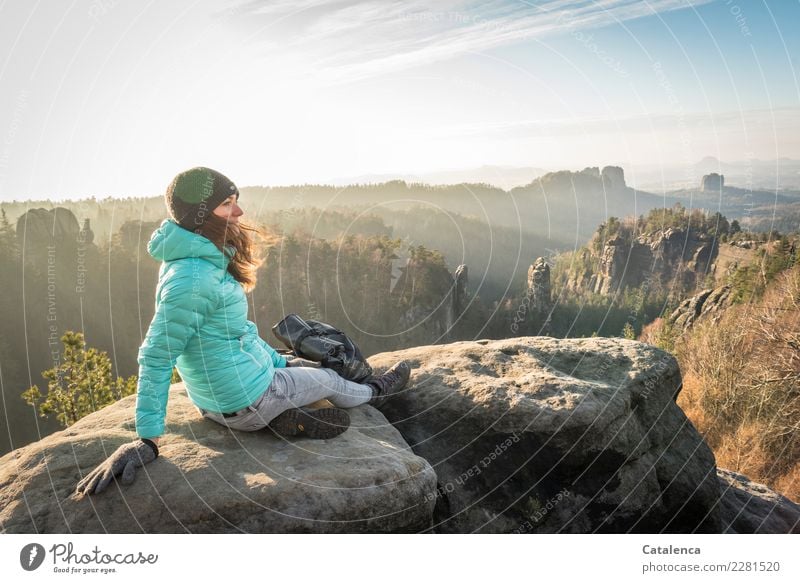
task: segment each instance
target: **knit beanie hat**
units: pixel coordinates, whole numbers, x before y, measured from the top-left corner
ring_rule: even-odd
[[[173,180],[165,192],[166,203],[171,216],[179,225],[188,230],[194,230],[200,227],[211,212],[228,197],[234,194],[239,198],[239,191],[235,184],[222,174],[212,169],[204,167],[195,167],[180,173]]]

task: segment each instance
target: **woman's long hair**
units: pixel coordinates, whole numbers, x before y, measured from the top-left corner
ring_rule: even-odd
[[[210,240],[223,252],[223,246],[231,246],[237,250],[229,263],[227,270],[243,287],[245,292],[249,292],[255,287],[257,279],[257,270],[264,261],[260,255],[257,243],[269,241],[269,236],[257,227],[239,221],[237,226],[231,226],[227,220],[209,212],[202,225],[194,231],[204,236]]]

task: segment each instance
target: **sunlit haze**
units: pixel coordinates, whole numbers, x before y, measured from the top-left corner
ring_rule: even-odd
[[[722,161],[800,159],[800,94],[797,71],[800,39],[790,28],[800,21],[800,4],[686,0],[503,2],[189,1],[143,3],[83,0],[72,3],[5,2],[0,10],[0,200],[158,195],[179,170],[200,164],[219,169],[241,186],[329,182],[372,175],[417,174],[490,165],[578,170],[586,166],[621,165],[635,185],[635,168],[691,165],[709,155]]]

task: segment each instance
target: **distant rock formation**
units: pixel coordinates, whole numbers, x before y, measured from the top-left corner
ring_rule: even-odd
[[[587,281],[586,274],[579,274],[580,281],[575,277],[567,286],[576,290],[576,286],[588,284],[590,290],[596,293],[608,295],[626,287],[678,284],[679,288],[690,289],[703,282],[717,256],[718,246],[713,237],[680,229],[670,228],[651,236],[641,236],[629,242],[619,236],[615,236],[606,241],[599,256],[599,269]]]
[[[721,243],[711,235],[671,227],[648,236],[639,236],[630,242],[618,235],[610,237],[596,254],[590,247],[579,251],[565,284],[567,290],[577,291],[586,289],[599,294],[608,295],[626,287],[650,286],[658,284],[692,293],[701,285],[722,285],[735,270],[751,263],[758,258],[757,250],[765,245],[761,242],[753,241]],[[705,282],[709,275],[712,283]]]
[[[668,320],[672,324],[682,330],[687,330],[696,323],[699,319],[709,317],[715,322],[722,316],[724,309],[730,305],[730,299],[731,285],[724,285],[714,289],[707,289],[685,300],[673,311]]]
[[[530,300],[525,319],[531,320],[534,327],[541,328],[535,332],[539,335],[547,335],[550,327],[550,314],[553,307],[551,287],[551,280],[550,267],[544,258],[540,257],[529,268],[527,276],[527,286],[526,295]]]
[[[19,217],[16,224],[16,236],[22,250],[42,249],[49,245],[68,243],[73,244],[77,242],[80,229],[79,223],[75,216],[70,210],[63,207],[56,207],[50,210],[42,208],[31,209]]]
[[[468,303],[467,289],[468,285],[468,267],[464,264],[460,264],[456,269],[453,275],[453,284],[451,290],[450,311],[448,315],[447,327],[449,340],[455,339],[453,333],[455,325],[467,309]]]
[[[443,269],[424,267],[422,262],[409,257],[404,267],[399,268],[400,274],[389,293],[397,303],[404,303],[408,306],[400,318],[399,327],[406,330],[416,328],[424,330],[425,338],[434,338],[445,341],[452,341],[454,327],[467,308],[468,304],[468,265],[460,264],[452,274]],[[424,279],[426,289],[434,294],[423,297],[419,292],[424,288],[419,282],[419,277]]]
[[[88,245],[92,244],[94,240],[94,233],[91,229],[90,224],[90,218],[84,219],[84,224],[78,235],[78,239],[81,244]]]
[[[118,234],[119,240],[122,246],[132,250],[139,248],[146,252],[146,247],[152,234],[160,225],[160,221],[151,221],[127,220],[120,226]]]
[[[538,178],[526,187],[513,189],[509,199],[515,207],[505,212],[509,220],[512,216],[516,222],[520,216],[525,217],[526,227],[531,230],[545,232],[554,225],[574,225],[580,239],[587,239],[591,237],[597,225],[611,217],[626,217],[634,212],[647,213],[650,209],[663,207],[663,197],[658,198],[653,194],[627,187],[623,168],[615,166],[606,166],[601,169],[591,166],[578,171],[564,171],[550,172]],[[504,204],[505,198],[498,196],[488,203],[494,207]],[[479,217],[483,211],[478,209],[472,213]],[[505,225],[517,228],[507,220]]]
[[[456,269],[454,273],[454,281],[452,297],[452,313],[453,319],[457,318],[466,308],[467,300],[468,272],[468,268],[466,264],[461,264]]]
[[[626,188],[623,168],[616,166],[607,166],[602,168],[601,175],[604,185],[611,190],[621,190]]]
[[[412,256],[407,258],[405,266],[399,268],[400,274],[390,292],[393,301],[400,305],[404,305],[405,309],[399,320],[398,325],[401,330],[416,328],[428,338],[445,339],[452,314],[452,301],[447,301],[447,294],[452,291],[453,284],[452,275],[446,269],[434,269],[423,261]],[[424,289],[428,295],[421,295]],[[424,286],[419,282],[424,279]]]
[[[75,483],[119,445],[135,438],[132,396],[87,417],[69,428],[0,458],[0,527],[3,533],[313,532],[544,533],[795,532],[800,521],[800,506],[739,475],[716,468],[714,455],[675,402],[683,384],[676,360],[669,354],[647,344],[616,338],[558,339],[541,336],[424,346],[372,356],[369,360],[378,374],[402,357],[414,368],[409,387],[376,409],[366,404],[349,410],[354,423],[342,436],[326,441],[278,439],[268,430],[251,433],[233,432],[202,418],[186,397],[182,383],[171,387],[167,434],[160,440],[161,457],[140,470],[134,483],[90,498],[75,496]]]
[[[704,192],[720,193],[724,186],[724,175],[716,173],[711,173],[703,176],[701,180],[701,190]]]
[[[606,241],[600,256],[600,268],[599,273],[595,274],[592,279],[590,284],[593,292],[607,295],[618,287],[623,284],[623,279],[624,271],[628,264],[626,255],[626,251],[624,241],[621,237],[616,236]],[[634,285],[638,284],[639,277],[637,272],[636,283],[632,283],[633,278],[628,274],[628,285]]]

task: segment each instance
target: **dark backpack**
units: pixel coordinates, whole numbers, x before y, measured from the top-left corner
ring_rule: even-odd
[[[273,333],[295,356],[320,363],[324,367],[332,369],[345,379],[362,384],[372,374],[372,369],[366,361],[357,345],[341,331],[325,323],[309,320],[304,320],[296,314],[290,314],[272,327]]]

